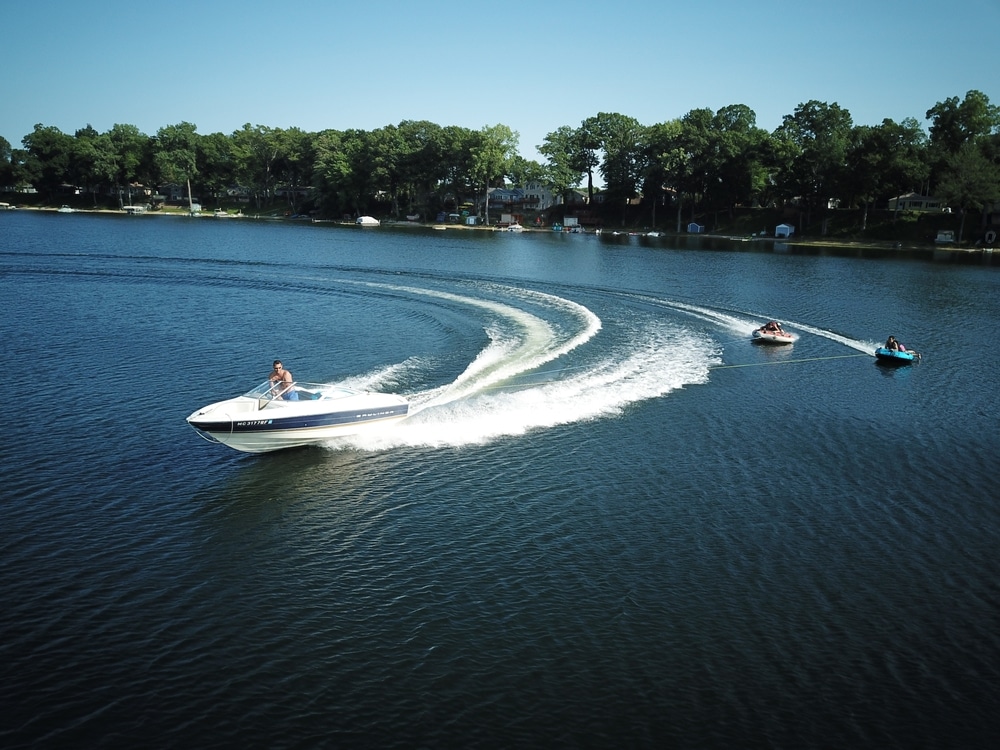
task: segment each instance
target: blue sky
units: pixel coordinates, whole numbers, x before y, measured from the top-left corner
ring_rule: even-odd
[[[103,132],[116,123],[129,123],[151,136],[162,126],[188,120],[200,133],[231,133],[247,123],[308,130],[360,128],[368,130],[409,119],[474,128],[503,123],[519,133],[521,153],[532,159],[546,134],[601,112],[618,112],[648,125],[677,118],[696,108],[745,104],[756,112],[758,125],[771,131],[802,102],[817,100],[846,107],[858,125],[923,116],[936,103],[976,88],[1000,105],[1000,59],[994,37],[1000,25],[1000,0],[968,0],[955,6],[929,0],[813,2],[809,0],[593,1],[543,0],[533,3],[368,0],[364,2],[180,0],[157,4],[98,0],[0,0],[0,22],[6,66],[0,89],[0,134],[16,147],[38,122],[70,134],[89,124]]]

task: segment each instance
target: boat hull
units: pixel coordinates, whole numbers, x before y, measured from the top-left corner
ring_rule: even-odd
[[[404,419],[408,414],[408,402],[401,397],[393,394],[358,392],[326,404],[321,401],[272,401],[261,409],[256,399],[241,396],[206,406],[187,417],[187,422],[205,438],[243,452],[260,453],[309,445],[373,430]]]
[[[912,364],[917,358],[917,354],[907,351],[890,350],[880,346],[875,352],[875,356],[878,363],[895,366]]]

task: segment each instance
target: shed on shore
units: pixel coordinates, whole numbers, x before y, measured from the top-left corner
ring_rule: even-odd
[[[794,233],[795,229],[794,225],[782,223],[776,226],[774,236],[777,238],[786,238],[791,237]]]

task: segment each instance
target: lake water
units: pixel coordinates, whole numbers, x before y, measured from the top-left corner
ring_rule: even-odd
[[[846,747],[981,747],[1000,733],[1000,437],[995,354],[1000,316],[1000,275],[989,257],[802,250],[759,242],[490,232],[19,212],[0,213],[0,350],[8,374],[0,529],[0,747],[175,748]],[[202,441],[183,421],[197,407],[243,392],[265,379],[276,356],[300,379],[400,392],[411,400],[411,417],[378,435],[253,457]],[[895,370],[877,366],[871,352],[891,333],[924,355],[920,364]],[[750,331],[772,317],[800,337],[791,348],[754,347]]]

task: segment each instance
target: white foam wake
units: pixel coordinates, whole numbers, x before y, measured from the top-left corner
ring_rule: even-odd
[[[755,316],[750,312],[736,314],[718,311],[689,304],[671,301],[663,301],[665,305],[695,317],[718,325],[735,333],[748,336],[761,325],[761,318],[768,320],[776,318],[769,316]],[[880,344],[874,341],[862,339],[856,339],[831,331],[795,321],[780,318],[784,327],[825,338],[855,350],[871,354]]]
[[[525,387],[481,389],[463,398],[426,403],[404,422],[385,431],[345,439],[352,447],[375,450],[398,446],[454,446],[484,443],[503,437],[522,435],[532,430],[617,415],[630,404],[664,395],[686,385],[707,382],[710,366],[718,361],[707,342],[663,330],[647,330],[630,355],[623,358],[608,357],[576,369],[557,380]]]
[[[687,303],[637,295],[626,295],[654,308],[654,312],[638,313],[632,307],[610,340],[594,342],[594,352],[588,346],[602,330],[602,321],[587,307],[554,295],[496,285],[479,285],[478,291],[504,300],[387,284],[370,285],[438,299],[488,313],[484,328],[489,341],[462,373],[446,386],[407,394],[411,404],[410,417],[387,430],[338,440],[333,446],[376,451],[398,446],[454,446],[482,443],[547,427],[612,416],[634,403],[662,396],[687,385],[707,382],[711,367],[721,363],[721,345],[712,338],[712,327],[746,338],[761,324],[761,316],[750,312],[724,311]],[[425,363],[412,359],[345,381],[350,386],[373,389],[389,389],[420,371]],[[782,319],[788,329],[825,338],[861,352],[871,353],[878,343],[852,338],[814,326]],[[671,310],[710,324],[708,332],[700,332],[655,312],[655,308]],[[563,366],[542,369],[571,353],[573,362],[563,361]]]
[[[435,291],[410,290],[486,310],[495,318],[486,328],[490,341],[463,373],[447,386],[407,395],[411,402],[410,417],[386,430],[340,439],[332,445],[375,451],[398,446],[453,446],[484,443],[507,436],[522,435],[531,430],[616,415],[632,403],[661,396],[686,385],[707,382],[711,365],[719,363],[719,353],[708,337],[695,335],[681,326],[652,315],[631,319],[621,338],[602,345],[597,353],[589,353],[586,346],[603,329],[600,319],[587,308],[563,298],[507,288],[508,297],[553,314],[544,318],[515,305]],[[383,379],[394,379],[400,371],[419,365],[409,361],[357,379],[371,386]],[[573,352],[573,363],[540,371],[541,367]],[[572,321],[565,329],[547,317]]]

